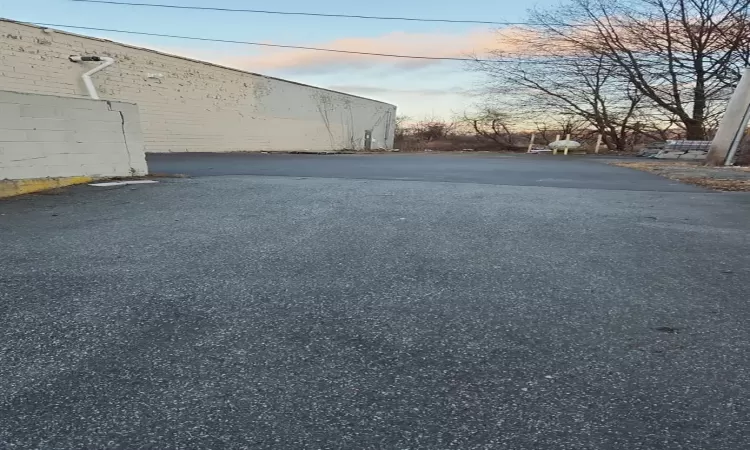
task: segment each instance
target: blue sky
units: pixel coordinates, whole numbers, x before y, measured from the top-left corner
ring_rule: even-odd
[[[13,20],[98,27],[237,40],[337,48],[353,50],[437,56],[462,56],[468,53],[481,53],[496,42],[493,27],[480,25],[407,22],[268,15],[116,6],[74,2],[67,0],[0,0],[0,15]],[[417,119],[430,116],[449,117],[453,112],[460,113],[478,101],[474,93],[479,79],[461,62],[431,62],[370,57],[360,57],[294,50],[281,50],[239,45],[202,42],[91,31],[70,30],[80,34],[87,34],[160,50],[270,75],[384,100],[398,105],[400,113]],[[375,2],[278,0],[272,1],[230,0],[132,0],[137,2],[203,6],[344,14],[423,17],[496,21],[523,21],[527,10],[533,4],[509,0],[475,0],[469,3],[422,0],[382,0]],[[542,0],[541,5],[553,0]]]

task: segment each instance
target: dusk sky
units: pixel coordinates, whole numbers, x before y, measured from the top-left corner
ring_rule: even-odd
[[[474,53],[479,54],[496,45],[496,30],[492,26],[291,16],[119,6],[75,2],[68,0],[0,0],[0,16],[13,20],[119,29],[166,34],[332,48],[370,52],[459,57]],[[95,36],[146,47],[260,73],[360,95],[397,104],[400,113],[417,119],[429,116],[450,117],[453,112],[461,113],[479,100],[475,94],[478,78],[467,70],[466,62],[424,61],[336,54],[299,50],[271,49],[245,45],[205,42],[69,29],[75,33]],[[419,17],[495,21],[523,21],[531,3],[505,0],[476,0],[470,3],[417,0],[381,0],[376,2],[277,0],[272,2],[245,0],[132,0],[141,3],[148,3],[342,14]],[[536,5],[552,4],[553,0],[543,0]]]

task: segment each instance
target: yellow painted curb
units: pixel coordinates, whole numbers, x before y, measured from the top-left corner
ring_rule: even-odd
[[[4,197],[8,197],[30,193],[67,186],[71,185],[87,183],[93,181],[93,177],[80,176],[75,177],[42,178],[34,179],[10,180],[0,180],[0,198]]]

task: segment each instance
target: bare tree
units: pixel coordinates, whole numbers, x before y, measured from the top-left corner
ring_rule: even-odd
[[[513,127],[511,116],[492,107],[487,106],[479,108],[475,113],[466,113],[458,119],[475,133],[477,137],[494,142],[501,148],[508,149],[514,147],[514,141],[515,135],[511,128]]]
[[[402,115],[397,115],[395,122],[395,139],[402,139],[408,134],[409,130],[408,124],[413,120],[408,116]]]
[[[552,116],[546,116],[540,113],[530,113],[535,115],[528,120],[534,123],[535,134],[537,138],[536,142],[540,144],[548,144],[554,141],[556,137],[564,137],[569,134],[576,137],[580,134],[587,134],[587,123],[576,116],[560,114]]]
[[[572,0],[556,10],[537,11],[532,14],[532,20],[541,25],[539,32],[542,37],[578,51],[584,51],[601,59],[622,85],[632,86],[634,94],[648,100],[651,106],[676,117],[684,128],[687,139],[699,140],[706,138],[706,123],[722,112],[724,103],[750,57],[750,0]]]
[[[498,52],[494,53],[495,59],[477,61],[477,68],[489,76],[489,91],[520,106],[534,116],[533,122],[548,122],[555,116],[569,122],[558,129],[562,134],[573,133],[573,129],[588,128],[603,135],[605,144],[612,150],[624,150],[628,145],[628,136],[633,130],[632,124],[636,121],[642,96],[617,73],[619,69],[600,55],[593,54],[584,49],[575,49],[565,43],[542,43],[543,36],[525,35],[523,42],[514,42],[514,48],[521,52],[522,56]],[[530,61],[526,55],[533,52],[544,45],[544,58]]]
[[[426,142],[430,142],[448,137],[456,128],[456,123],[447,121],[433,117],[434,118],[427,118],[414,124],[411,131],[414,136]]]
[[[679,127],[679,120],[675,115],[662,114],[658,112],[650,114],[643,114],[639,121],[635,122],[632,126],[636,133],[640,134],[643,139],[654,141],[664,141],[678,138],[684,130]]]

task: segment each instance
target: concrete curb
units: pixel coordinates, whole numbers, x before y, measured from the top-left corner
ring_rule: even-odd
[[[9,197],[58,188],[78,184],[82,184],[90,182],[95,178],[84,176],[77,176],[75,177],[39,178],[31,179],[9,180],[0,180],[0,198]]]

